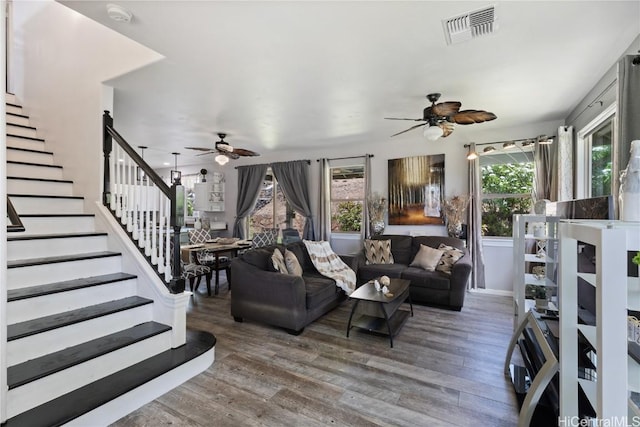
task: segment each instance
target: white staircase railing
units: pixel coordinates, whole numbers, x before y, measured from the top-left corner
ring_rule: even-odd
[[[106,110],[103,116],[103,145],[104,165],[103,204],[109,209],[157,272],[172,293],[180,293],[184,291],[184,281],[181,276],[180,255],[180,230],[184,222],[184,203],[177,203],[184,191],[179,178],[175,179],[170,188],[113,127],[113,119]]]

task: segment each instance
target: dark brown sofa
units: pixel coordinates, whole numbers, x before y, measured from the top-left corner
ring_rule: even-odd
[[[271,246],[249,250],[231,262],[231,314],[237,322],[247,319],[284,328],[288,332],[296,335],[302,332],[304,327],[337,306],[346,296],[343,290],[337,287],[334,280],[321,275],[313,265],[303,242],[299,241],[284,245]],[[295,254],[303,270],[303,277],[276,272],[271,262],[271,256],[275,247],[279,247],[283,254],[285,247]],[[347,264],[353,260],[346,258]]]
[[[382,240],[391,240],[391,250],[394,260],[394,264],[366,264],[366,258],[363,249],[357,256],[355,261],[358,285],[383,275],[393,278],[401,278],[410,280],[410,295],[413,302],[436,305],[459,311],[463,305],[468,281],[471,271],[471,258],[462,240],[444,236],[418,236],[414,237],[406,235],[382,235],[371,238]],[[409,266],[420,248],[420,244],[436,248],[442,243],[463,250],[464,254],[453,266],[451,276],[439,271],[430,272],[421,268]]]

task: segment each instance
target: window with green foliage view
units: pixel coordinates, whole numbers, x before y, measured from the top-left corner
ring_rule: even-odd
[[[362,230],[363,220],[363,209],[365,196],[364,185],[364,165],[334,167],[330,168],[331,184],[331,229],[332,233],[340,232],[345,233],[358,233]]]
[[[510,155],[506,154],[500,154],[496,156],[483,156],[480,161],[482,177],[482,235],[487,236],[501,236],[506,237],[512,235],[513,214],[530,213],[532,205],[532,190],[534,175],[534,166],[531,152],[521,152]]]

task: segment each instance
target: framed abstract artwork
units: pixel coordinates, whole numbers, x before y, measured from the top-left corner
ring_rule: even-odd
[[[444,154],[388,159],[388,197],[389,203],[388,224],[393,225],[424,225],[429,224],[440,225],[444,224],[444,217],[442,211],[442,202],[444,195]]]

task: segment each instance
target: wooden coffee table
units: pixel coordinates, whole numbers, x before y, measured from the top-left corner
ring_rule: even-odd
[[[351,294],[349,298],[355,300],[349,318],[346,335],[348,338],[351,327],[356,327],[368,332],[381,335],[389,335],[390,347],[393,348],[393,338],[405,323],[409,315],[413,316],[413,309],[409,291],[410,280],[391,278],[388,287],[390,293],[394,295],[390,297],[385,296],[383,292],[376,290],[373,282],[369,282],[362,285]],[[366,314],[362,314],[352,322],[356,309],[361,302],[364,304],[378,306],[381,312],[381,316],[377,316]],[[410,305],[410,312],[405,310],[397,310],[407,299]]]

